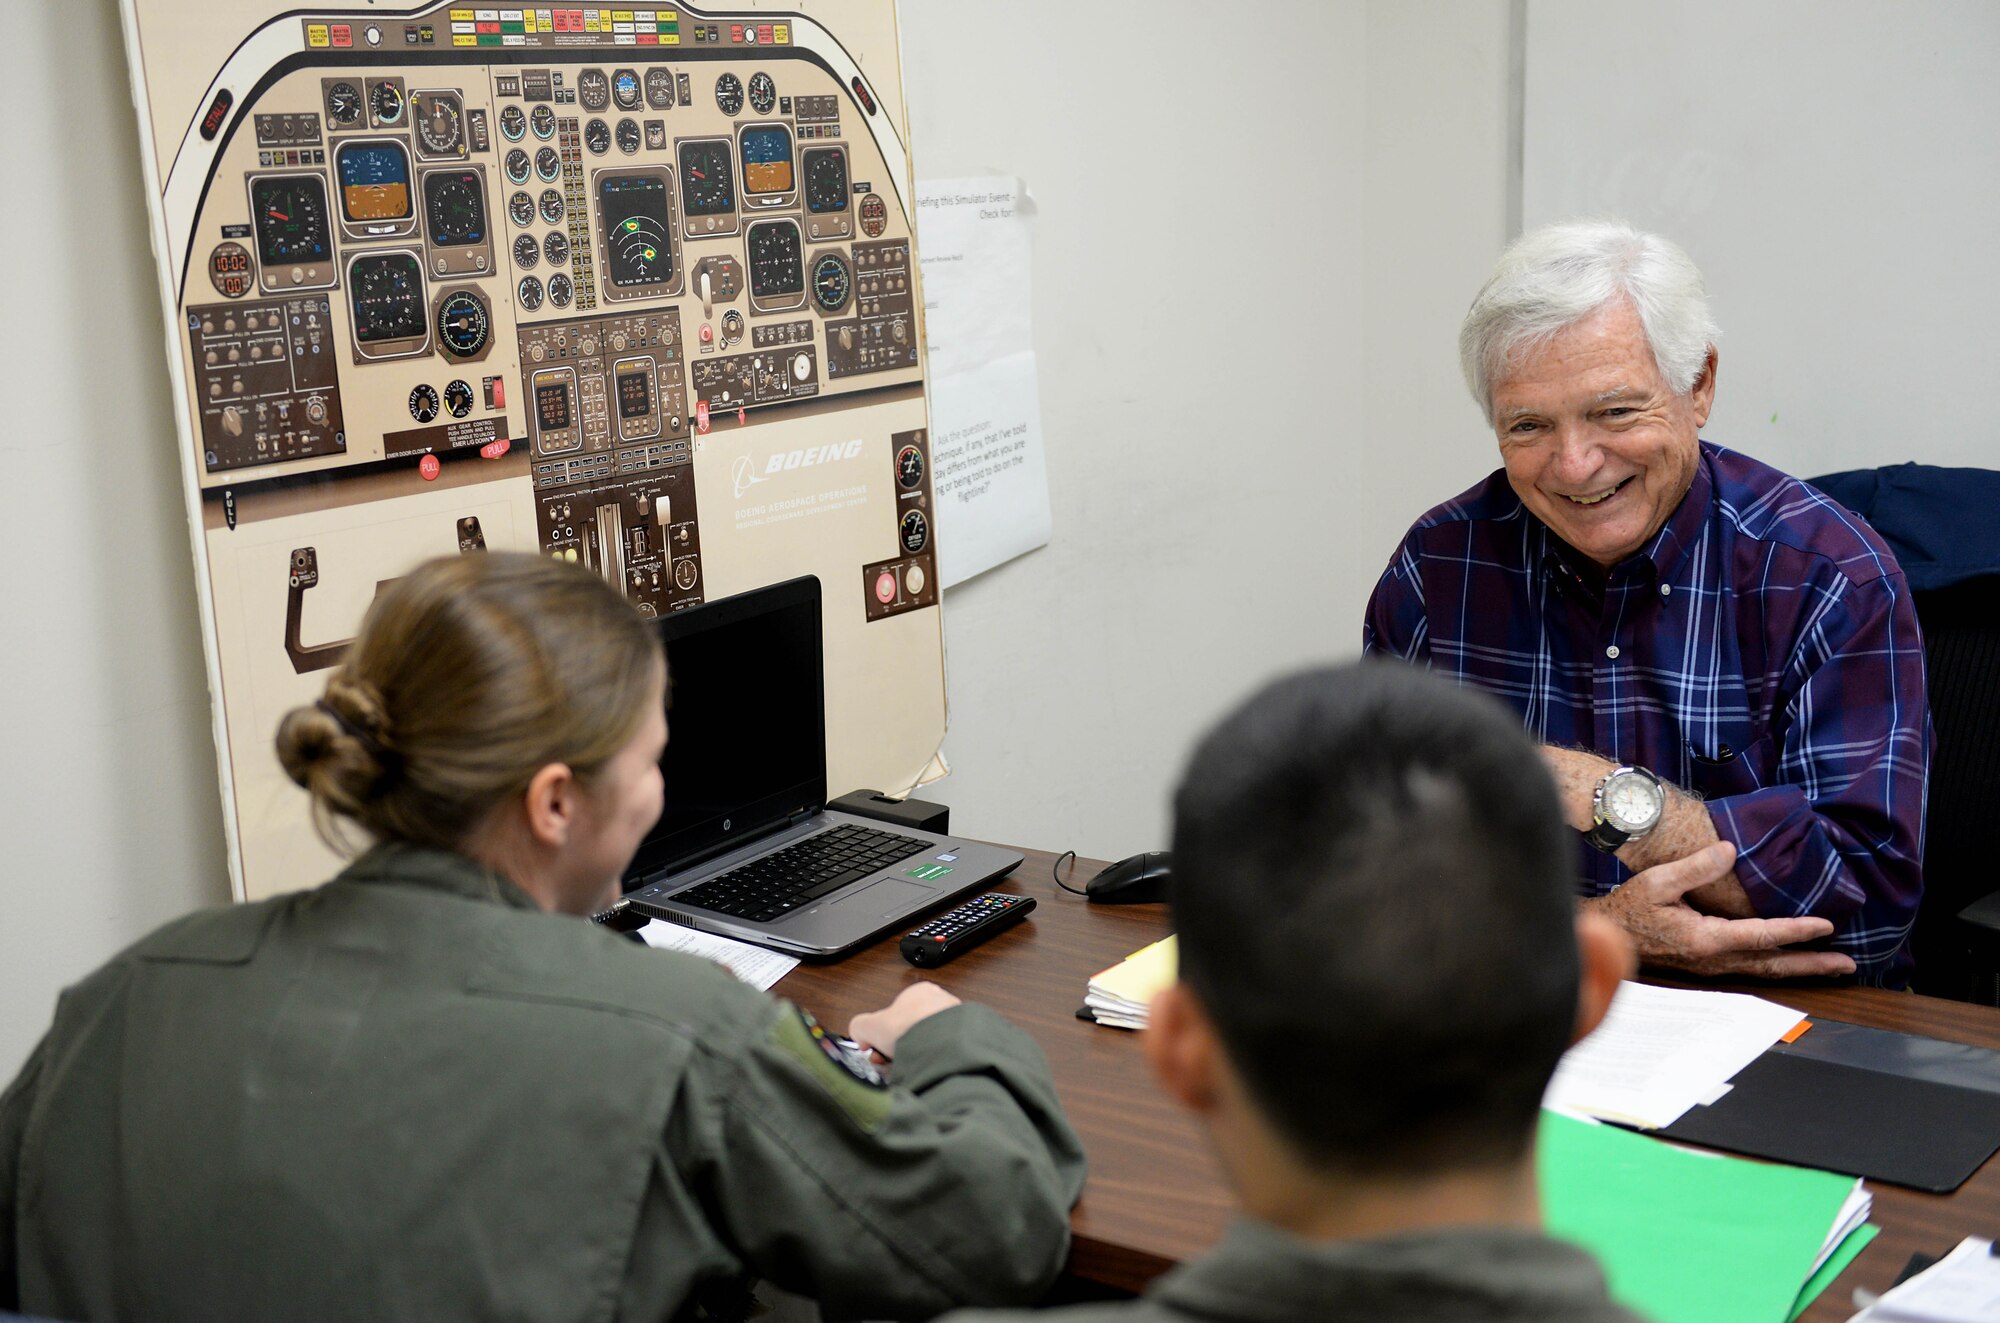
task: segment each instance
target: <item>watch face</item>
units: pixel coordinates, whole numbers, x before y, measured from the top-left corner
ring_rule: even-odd
[[[1604,785],[1600,801],[1601,815],[1614,826],[1630,834],[1646,831],[1655,824],[1663,807],[1663,794],[1661,788],[1652,778],[1637,772],[1626,771],[1612,775]]]

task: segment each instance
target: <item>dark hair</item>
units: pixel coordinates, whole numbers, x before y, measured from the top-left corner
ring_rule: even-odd
[[[374,837],[452,850],[499,801],[523,791],[541,766],[562,761],[587,782],[628,742],[657,696],[662,663],[657,634],[619,594],[586,569],[534,554],[497,552],[442,558],[421,565],[378,596],[320,700],[285,715],[276,738],[278,757],[291,779],[311,792],[316,827],[336,850],[345,847],[338,820],[349,819]]]
[[[1542,1093],[1575,1023],[1579,969],[1569,868],[1575,845],[1564,827],[1551,777],[1517,720],[1493,700],[1394,662],[1375,661],[1303,673],[1271,684],[1222,720],[1197,748],[1175,796],[1172,891],[1182,975],[1206,1010],[1256,1105],[1307,1160],[1331,1170],[1417,1174],[1507,1161],[1526,1153]]]

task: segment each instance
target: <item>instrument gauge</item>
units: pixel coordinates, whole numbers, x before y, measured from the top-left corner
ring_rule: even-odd
[[[602,119],[592,118],[586,126],[584,137],[587,148],[595,155],[603,155],[609,150],[611,143],[611,131]]]
[[[456,98],[443,93],[427,93],[422,96],[415,119],[415,126],[419,141],[426,152],[438,156],[459,154],[462,144],[463,115]]]
[[[211,281],[218,293],[227,298],[239,298],[248,293],[252,272],[250,253],[241,243],[226,242],[217,246],[211,254],[208,268]]]
[[[537,137],[546,140],[552,137],[556,127],[554,110],[548,105],[542,104],[536,106],[530,118],[531,127]]]
[[[517,226],[527,226],[533,222],[535,211],[535,204],[530,195],[523,191],[516,191],[510,197],[508,207],[510,217]]]
[[[924,457],[920,448],[914,445],[905,445],[898,453],[896,463],[898,485],[907,490],[916,488],[923,480],[925,469]]]
[[[455,418],[465,418],[472,409],[475,397],[473,390],[469,383],[463,379],[454,379],[446,385],[443,395],[446,410]]]
[[[641,144],[641,131],[637,122],[630,118],[623,118],[618,123],[615,131],[617,144],[622,153],[629,154],[637,153]]]
[[[426,383],[419,385],[412,390],[408,398],[408,408],[413,419],[420,423],[428,423],[436,417],[439,407],[439,397],[435,388]]]
[[[547,285],[547,297],[550,304],[558,309],[568,307],[573,294],[572,284],[568,275],[560,272],[550,275]]]
[[[805,152],[803,166],[805,198],[808,211],[819,214],[845,212],[849,204],[849,178],[844,150],[839,147],[810,149]]]
[[[531,276],[525,276],[518,282],[517,293],[519,301],[525,310],[532,312],[540,308],[543,300],[543,286],[538,278]]]
[[[725,114],[733,117],[741,111],[743,104],[743,85],[740,79],[732,73],[724,72],[718,79],[715,86],[715,95],[718,108]]]
[[[325,186],[319,175],[286,175],[258,178],[252,183],[251,198],[260,258],[265,268],[317,263],[332,257]]]
[[[514,241],[513,254],[516,265],[523,270],[528,270],[537,265],[540,259],[540,245],[533,234],[522,234]]]
[[[544,221],[550,224],[557,224],[562,220],[565,210],[564,196],[557,188],[544,189],[540,197],[539,210]]]
[[[349,127],[357,122],[361,114],[363,105],[361,94],[352,82],[341,81],[333,84],[328,91],[327,102],[328,119],[337,127]]]
[[[673,107],[675,100],[675,80],[671,70],[663,65],[647,69],[644,79],[645,95],[648,106],[657,110],[666,110]]]
[[[859,209],[860,224],[864,234],[871,238],[879,238],[886,229],[888,216],[886,204],[879,194],[870,191],[862,198]]]
[[[546,259],[553,267],[562,267],[568,264],[570,253],[570,247],[568,237],[560,231],[552,231],[547,235],[543,246]]]
[[[545,147],[538,150],[535,157],[535,167],[537,175],[545,181],[553,181],[560,175],[561,161],[558,151],[552,147]]]
[[[348,278],[351,319],[358,346],[398,341],[420,341],[427,335],[421,264],[413,253],[398,251],[364,253],[349,260]]]
[[[577,82],[578,98],[584,109],[595,112],[604,110],[609,105],[610,91],[609,81],[602,70],[591,68],[583,70],[579,75]]]
[[[481,176],[474,170],[446,169],[431,172],[424,177],[423,186],[426,223],[429,242],[435,247],[465,246],[485,242],[487,228]]]
[[[920,510],[910,510],[902,517],[899,530],[900,542],[905,554],[917,554],[927,546],[929,534],[928,521]]]
[[[525,114],[518,105],[509,104],[500,113],[499,122],[502,133],[508,141],[520,141],[526,132],[527,122]]]
[[[748,96],[751,106],[759,115],[769,115],[776,105],[777,92],[774,81],[768,73],[760,71],[753,74],[748,84]]]
[[[530,158],[525,150],[518,148],[510,150],[504,159],[504,168],[507,178],[512,182],[518,184],[526,181],[532,168]]]
[[[387,81],[374,84],[369,97],[370,106],[377,122],[385,126],[397,123],[401,118],[405,106],[403,94],[396,84]]]
[[[733,151],[725,139],[702,139],[682,142],[678,148],[683,207],[688,216],[697,217],[732,212],[736,209]]]
[[[459,290],[447,296],[439,306],[436,318],[436,331],[446,356],[463,359],[473,357],[486,347],[490,336],[491,320],[486,305],[479,296],[468,290]]]
[[[619,107],[625,110],[635,110],[639,107],[641,99],[641,85],[637,73],[630,69],[618,69],[612,76],[611,83],[613,96]]]
[[[838,254],[829,252],[817,258],[813,270],[812,288],[816,303],[825,313],[837,313],[847,305],[851,292],[851,272],[845,259]]]

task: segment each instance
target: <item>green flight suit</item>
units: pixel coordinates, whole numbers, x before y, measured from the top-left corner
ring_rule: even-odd
[[[1031,1300],[1061,1269],[1084,1160],[1036,1044],[985,1007],[957,1006],[918,1023],[900,1040],[892,1088],[869,1083],[826,1053],[806,1016],[699,959],[645,949],[585,921],[543,913],[514,885],[456,855],[386,845],[317,890],[193,915],[161,929],[64,994],[51,1029],[0,1102],[0,1306],[67,1319],[647,1320],[669,1318],[750,1273],[819,1300],[831,1316],[924,1317],[960,1302]]]

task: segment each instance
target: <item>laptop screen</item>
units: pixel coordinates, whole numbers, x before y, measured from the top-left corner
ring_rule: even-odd
[[[668,739],[660,764],[665,783],[663,814],[637,852],[623,882],[627,890],[753,836],[763,828],[825,805],[825,779],[822,630],[819,580],[808,576],[670,614],[656,622],[669,660]]]

